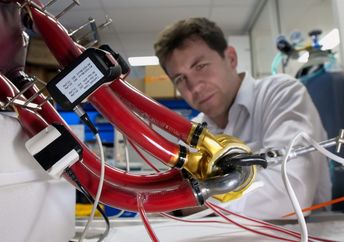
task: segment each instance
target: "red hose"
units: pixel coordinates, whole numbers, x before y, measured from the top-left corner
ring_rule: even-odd
[[[119,169],[107,166],[105,173],[105,179],[110,183],[116,184],[119,186],[124,186],[130,189],[137,189],[142,191],[147,190],[153,190],[166,189],[169,187],[174,187],[178,186],[183,178],[179,170],[173,169],[158,174],[140,175],[131,174]],[[100,160],[83,142],[79,140],[79,142],[83,148],[83,162],[90,170],[98,175],[100,172]],[[42,110],[37,111],[44,119],[49,124],[53,123],[57,123],[64,124],[68,128],[69,128],[63,119],[52,105],[48,101],[42,106]],[[36,93],[33,87],[24,93],[26,97],[30,97]],[[42,103],[44,101],[44,97],[41,95],[32,101],[38,104]],[[1,82],[0,85],[8,85]],[[6,96],[10,96],[9,92]],[[79,175],[85,175],[84,173]]]
[[[106,172],[106,178],[101,198],[101,201],[106,204],[123,209],[137,211],[137,190],[146,191],[147,199],[145,203],[146,212],[159,212],[172,210],[194,206],[198,204],[192,188],[189,183],[183,180],[179,170],[172,170],[165,173],[161,173],[154,175],[133,175],[107,167]],[[36,26],[46,43],[61,65],[66,66],[73,62],[81,53],[81,48],[74,44],[63,27],[54,19],[29,4],[31,15]],[[26,131],[33,135],[46,127],[48,123],[57,122],[65,124],[65,123],[50,103],[45,103],[42,107],[38,114],[21,107],[17,107],[19,118]],[[72,169],[80,180],[81,184],[93,195],[96,193],[100,168],[100,163],[97,157],[81,142],[84,149],[83,162],[78,162],[73,165]],[[0,77],[0,99],[7,102],[6,98],[14,95],[17,91],[13,86],[9,84],[6,78]],[[170,161],[171,157],[175,157],[177,150],[176,146],[166,143],[167,149],[156,153],[162,152],[166,161]],[[45,99],[39,95],[34,101],[39,104]],[[111,109],[111,105],[106,102],[106,108]],[[111,93],[115,96],[111,91],[107,90],[106,93]],[[31,94],[36,93],[32,88]],[[153,133],[148,133],[156,138]],[[93,99],[97,102],[97,96]],[[134,127],[136,130],[135,135],[139,130]],[[131,122],[131,118],[126,121]],[[159,139],[157,144],[162,141]],[[101,91],[98,92],[99,96]]]
[[[154,156],[170,166],[175,166],[170,162],[177,162],[179,150],[179,146],[167,140],[153,130],[129,110],[112,91],[108,85],[103,85],[94,92],[87,100],[105,117],[120,130],[130,139]]]
[[[180,179],[179,184],[172,188],[166,189],[162,188],[158,182],[154,185],[158,185],[156,191],[152,190],[146,192],[148,198],[145,205],[147,212],[157,212],[173,210],[193,206],[197,206],[197,201],[194,195],[191,187],[187,182]],[[111,206],[133,211],[137,211],[137,193],[126,184],[124,186],[117,184],[113,184],[106,180],[104,184],[101,199],[102,202]],[[25,131],[31,136],[46,128],[48,124],[44,119],[36,113],[18,106],[16,109],[18,113],[18,117]],[[82,185],[86,187],[89,192],[94,196],[96,194],[98,181],[99,180],[98,175],[92,172],[79,161],[72,166],[72,169],[76,174]],[[8,96],[16,93],[12,84],[4,76],[0,75],[0,100],[4,101]],[[160,174],[153,177],[148,176],[149,180],[159,179]],[[137,176],[137,180],[140,180],[141,176]],[[133,177],[127,174],[124,176]],[[89,159],[86,155],[85,160]],[[94,163],[97,162],[93,160]]]
[[[190,133],[192,126],[191,122],[175,112],[169,109],[152,99],[146,96],[132,86],[124,80],[119,79],[114,81],[110,85],[111,89],[122,99],[123,99],[128,106],[133,109],[144,117],[149,119],[153,123],[159,127],[165,130],[176,137],[186,142]]]
[[[47,46],[52,53],[60,64],[65,67],[72,63],[82,52],[77,46],[74,42],[69,36],[67,31],[58,21],[32,6],[33,5],[28,5],[31,11],[31,15],[37,29],[41,35]]]
[[[77,58],[80,54],[81,50],[80,46],[76,45],[68,35],[63,27],[54,19],[46,15],[41,13],[37,8],[31,7],[31,12],[33,20],[37,27],[52,53],[56,56],[57,60],[63,65],[67,65]],[[65,123],[54,108],[50,104],[45,104],[42,111],[40,112],[42,116],[46,119],[48,123],[57,122],[61,122]],[[163,181],[169,179],[173,180],[172,185],[176,184],[175,180],[180,180],[181,175],[174,171],[172,172],[168,172],[161,177]],[[167,159],[164,157],[165,162],[170,160],[171,156],[175,156],[177,152],[177,148],[174,146]],[[99,173],[99,168],[98,162],[92,162],[91,167],[97,170],[91,169],[95,172]],[[95,161],[96,157],[92,154],[93,155],[86,154],[86,156],[93,156]],[[153,182],[156,183],[158,179],[153,178]],[[118,178],[114,179],[109,179],[116,182]],[[138,183],[144,184],[147,182],[143,181]],[[61,43],[64,43],[64,48],[61,47]],[[86,153],[90,153],[88,149],[86,149]],[[38,101],[39,104],[42,101]],[[173,147],[170,144],[169,147]],[[113,174],[114,176],[119,174]],[[33,95],[33,92],[30,94]],[[161,142],[161,139],[158,141]]]
[[[105,88],[101,87],[89,97],[90,102],[97,106],[98,111],[107,118],[121,130],[125,132],[132,140],[136,140],[138,144],[159,159],[172,166],[177,162],[179,150],[178,146],[175,145],[163,138],[152,130],[146,128],[142,121],[137,119],[136,116],[131,114],[114,96],[104,90]],[[37,28],[45,41],[47,45],[61,65],[65,66],[69,64],[81,54],[81,48],[78,47],[68,35],[62,25],[60,25],[57,21],[33,7],[31,7],[32,15],[33,19],[37,26]],[[150,111],[153,115],[157,113],[157,111],[162,111],[161,116],[164,117],[168,115],[172,117],[176,117],[176,114],[166,108],[164,110],[161,105],[160,109],[156,108]],[[179,117],[181,124],[179,128],[185,129],[186,126],[189,132],[191,128],[190,122],[186,121]],[[138,133],[134,130],[139,130],[143,133],[140,137],[136,137]],[[112,110],[114,106],[124,113],[117,112],[112,113],[117,110]],[[113,103],[109,104],[109,100],[106,100],[105,95],[108,96]],[[127,128],[130,124],[132,128]],[[131,97],[135,100],[135,96]],[[103,104],[107,101],[107,105]],[[188,136],[187,132],[184,136]],[[141,95],[137,94],[138,98]]]
[[[144,204],[146,212],[153,212],[170,211],[183,208],[197,206],[198,204],[192,189],[186,181],[180,185],[180,186],[170,190],[151,192],[145,192],[146,199]],[[137,197],[137,193],[129,190],[124,187],[113,186],[106,181],[104,181],[102,193],[100,198],[101,202],[110,206],[132,211],[138,211]],[[77,176],[81,184],[86,187],[89,192],[94,196],[96,194],[98,186],[98,177],[96,177],[91,173],[87,172],[87,168],[81,163],[76,163],[72,168],[74,172],[88,173],[88,176]]]

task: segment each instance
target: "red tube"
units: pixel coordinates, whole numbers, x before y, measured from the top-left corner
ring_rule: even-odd
[[[106,172],[106,179],[104,189],[101,197],[101,201],[112,206],[130,210],[137,210],[136,197],[136,189],[139,187],[149,190],[145,208],[148,212],[173,210],[197,205],[197,201],[190,185],[182,180],[181,174],[175,170],[151,176],[133,176],[107,167]],[[53,18],[42,12],[29,4],[33,20],[36,27],[52,52],[62,66],[66,66],[73,62],[83,51],[73,41],[68,35],[67,31]],[[96,193],[100,164],[96,156],[83,145],[85,149],[84,154],[84,163],[78,162],[71,167],[73,169],[83,185],[94,195]],[[39,112],[47,123],[36,114],[32,112],[28,112],[23,108],[18,107],[19,113],[25,113],[19,116],[24,127],[33,134],[43,129],[49,123],[56,122],[65,123],[50,104],[46,103]],[[171,150],[160,150],[156,153],[164,153],[161,156],[172,159],[178,151],[175,145]],[[39,104],[44,99],[40,96],[36,98],[35,102]],[[112,106],[107,104],[108,109]],[[149,142],[153,143],[155,141],[151,140]],[[34,125],[31,121],[35,121]],[[112,92],[108,91],[115,96]]]
[[[168,171],[154,174],[139,175],[137,174],[129,173],[125,171],[110,167],[107,166],[105,172],[105,180],[110,183],[122,187],[126,187],[127,189],[141,191],[151,191],[169,189],[174,187],[179,186],[183,179],[180,171],[176,169],[172,169]],[[98,175],[100,170],[100,162],[94,160],[98,159],[95,155],[87,150],[84,150],[83,155],[83,162],[90,170]],[[77,171],[78,175],[86,175],[80,172],[82,171]]]
[[[141,175],[137,175],[125,172],[125,171],[107,166],[105,174],[105,179],[110,183],[117,184],[118,186],[122,186],[127,187],[131,189],[138,189],[142,191],[149,190],[167,189],[169,187],[174,187],[179,185],[183,178],[179,170],[175,169],[172,169],[168,171],[157,174]],[[48,101],[42,106],[42,110],[36,110],[49,124],[54,123],[59,123],[63,124],[68,128],[68,126],[52,105]],[[79,141],[83,148],[83,161],[88,168],[93,172],[99,175],[100,167],[100,161],[98,157],[81,141]],[[0,86],[1,90],[12,90],[11,85],[14,89],[14,85],[7,84],[7,82],[0,82],[0,84],[5,86],[3,88]],[[36,92],[34,88],[31,88],[23,94],[28,98],[35,94]],[[44,99],[43,95],[38,95],[33,101],[38,104],[42,103]],[[14,92],[8,91],[5,97],[10,96],[14,96]],[[86,175],[81,173],[80,173],[80,175]]]
[[[137,189],[141,191],[165,189],[178,186],[183,179],[181,173],[176,169],[172,169],[168,171],[157,174],[145,175],[138,175],[127,173],[121,170],[106,166],[106,180],[110,183],[116,184],[119,186],[123,186],[133,190]],[[91,171],[86,171],[98,174],[100,170],[100,162],[97,156],[86,147],[83,142],[79,141],[83,148],[83,161]],[[36,111],[49,123],[54,123],[54,122],[63,124],[68,128],[64,121],[61,117],[49,102],[47,102],[42,106],[42,110]],[[7,102],[7,97],[13,97],[16,89],[12,83],[4,76],[0,74],[0,100],[3,102]],[[20,115],[20,120],[26,120],[22,123],[23,127],[30,133],[31,137],[47,126],[48,125],[38,125],[32,116],[21,116]],[[36,92],[31,87],[25,94],[30,96]],[[38,96],[34,101],[39,104],[44,100],[42,96]],[[18,112],[22,112],[26,115],[26,113],[31,111],[18,107]],[[87,175],[80,172],[78,175]]]
[[[40,12],[41,11],[31,6],[32,16],[34,21],[37,26],[37,28],[46,42],[51,51],[62,65],[67,65],[76,58],[80,55],[82,48],[73,42],[65,30],[56,20],[45,14]],[[59,121],[57,122],[61,122],[61,119],[55,110],[51,106],[46,111],[48,105],[43,105],[43,109],[40,113],[46,118],[49,123]],[[170,145],[172,148],[172,152],[162,158],[167,162],[178,153],[178,149],[174,146]],[[176,172],[170,172],[163,176],[167,177],[172,176],[174,181],[175,178],[181,176]],[[98,169],[98,165],[94,163],[92,167]],[[161,138],[155,143],[162,143]],[[109,105],[110,109],[112,108],[112,105]],[[174,186],[177,183],[172,182]],[[97,169],[95,172],[99,172]],[[63,46],[60,44],[63,43]],[[88,150],[85,152],[88,153]]]
[[[101,96],[106,94],[102,94],[98,89],[97,94],[102,99],[95,98],[96,92],[89,97],[90,102],[94,104],[97,103],[99,111],[121,130],[125,132],[132,140],[136,140],[138,144],[160,160],[172,166],[177,162],[179,150],[178,146],[175,145],[163,138],[152,130],[146,127],[141,120],[139,120],[133,115],[129,115],[131,112],[126,109],[114,95],[109,95],[114,103],[108,103],[110,102]],[[31,6],[32,15],[33,19],[37,26],[37,28],[52,52],[63,66],[67,65],[78,57],[81,53],[80,49],[67,34],[66,30],[54,19]],[[185,122],[180,128],[188,127],[190,132],[191,126],[190,122]],[[171,110],[169,114],[166,110],[165,115],[177,116]],[[124,112],[122,113],[115,110],[117,109],[112,110],[112,106],[118,106],[119,110]],[[106,100],[108,104],[105,108],[101,107]],[[146,102],[140,103],[148,108],[149,108]],[[140,130],[141,135],[138,135],[137,130]],[[168,127],[166,121],[164,127]],[[132,123],[130,128],[129,126],[128,123]],[[178,132],[174,128],[174,133]],[[179,120],[183,120],[180,116]],[[43,24],[36,24],[38,23],[45,23]]]
[[[122,80],[116,80],[111,85],[112,89],[132,106],[136,107],[136,110],[145,115],[145,117],[149,117],[152,122],[173,135],[185,141],[186,141],[191,130],[192,124],[181,116],[163,106],[135,90]],[[80,55],[82,51],[73,41],[68,35],[68,33],[60,23],[54,19],[31,6],[32,15],[34,22],[41,24],[36,24],[38,30],[41,34],[47,45],[60,64],[64,66],[68,65]]]
[[[113,124],[120,130],[124,132],[128,137],[151,154],[167,164],[171,166],[176,165],[170,163],[176,163],[178,159],[179,146],[165,139],[154,131],[147,125],[135,116],[119,99],[111,90],[108,85],[103,85],[94,92],[87,100]]]
[[[121,97],[130,108],[132,108],[144,117],[149,119],[153,123],[180,139],[186,142],[190,133],[192,126],[191,122],[175,112],[171,110],[160,104],[154,100],[146,96],[132,86],[127,82],[123,80],[119,79],[120,80],[113,81],[110,85],[111,89],[120,97]]]
[[[57,60],[62,66],[66,66],[72,63],[82,52],[74,42],[69,36],[67,30],[57,21],[52,17],[43,12],[29,4],[30,9],[31,11],[31,15],[37,29],[41,35],[50,50]]]
[[[170,211],[183,208],[197,206],[198,204],[192,189],[190,185],[186,181],[179,186],[173,189],[162,191],[150,192],[146,192],[145,209],[148,212],[155,212]],[[111,185],[105,181],[103,185],[103,188],[100,200],[101,202],[110,206],[132,211],[138,211],[137,197],[137,193],[129,190]],[[94,196],[95,196],[98,186],[98,176],[95,181],[93,174],[91,178],[88,172],[89,176],[84,176],[78,177],[82,185],[86,187],[89,192]],[[87,169],[80,163],[78,163],[73,166],[73,170],[76,172],[83,171],[81,172],[87,173]]]
[[[138,139],[138,144],[146,149],[157,158],[172,166],[177,163],[179,148],[175,145],[169,142],[158,135],[152,130],[145,128],[142,124],[143,122],[138,120],[134,115],[128,115],[132,112],[118,113],[115,114],[119,117],[111,118],[111,112],[99,107],[100,112],[105,116],[111,120],[120,120],[117,122],[111,122],[127,133],[134,141],[138,134],[134,130],[142,130],[138,127],[143,127],[144,137],[141,135]],[[64,66],[76,59],[81,53],[80,49],[68,35],[65,29],[54,19],[31,6],[32,15],[33,19],[37,26],[37,28],[50,49],[60,63]],[[99,105],[97,106],[102,106],[96,97],[92,99],[95,93],[88,99]],[[136,119],[135,124],[140,126],[133,127],[135,126],[133,124],[130,129],[126,128],[128,125],[134,118]],[[104,108],[111,110],[115,103],[111,103]],[[99,98],[102,94],[97,91]],[[122,111],[126,110],[122,104]],[[101,102],[105,101],[104,97]],[[117,101],[118,105],[119,105],[120,101]],[[60,51],[62,47],[63,51]],[[129,118],[126,118],[127,114]]]
[[[197,206],[197,201],[194,195],[191,187],[186,181],[182,182],[179,180],[179,186],[167,189],[168,193],[161,189],[155,192],[153,191],[147,192],[147,202],[146,210],[149,212],[157,212],[173,210],[185,207],[193,206]],[[117,184],[115,185],[111,184],[107,181],[105,181],[103,190],[102,192],[101,201],[106,204],[123,209],[137,211],[137,195],[135,191],[128,189],[128,187],[122,187]],[[47,123],[36,113],[21,107],[17,107],[18,115],[23,127],[30,136],[32,136],[46,127],[47,127]],[[72,167],[73,171],[75,172],[81,183],[92,195],[96,194],[99,179],[97,175],[89,171],[81,162],[77,162]],[[6,100],[7,97],[13,97],[16,91],[11,83],[4,76],[0,75],[0,100]]]
[[[146,215],[146,210],[145,212],[143,201],[145,198],[143,194],[138,194],[137,198],[138,206],[138,211],[140,215],[141,219],[142,220],[146,230],[150,237],[153,242],[159,242],[159,240],[154,232],[154,231],[149,221],[147,216]]]

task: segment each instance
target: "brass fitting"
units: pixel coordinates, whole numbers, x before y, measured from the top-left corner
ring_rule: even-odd
[[[249,153],[251,152],[250,148],[246,145],[239,139],[235,137],[223,134],[219,135],[213,135],[206,127],[202,127],[200,131],[199,125],[193,124],[193,127],[188,139],[189,144],[194,146],[198,151],[196,152],[189,152],[186,157],[186,160],[183,167],[191,173],[197,178],[201,180],[204,180],[215,175],[216,168],[215,170],[216,161],[225,155],[233,153]],[[198,133],[196,139],[194,138],[197,131]]]

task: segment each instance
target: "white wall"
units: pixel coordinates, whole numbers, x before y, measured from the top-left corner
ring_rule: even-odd
[[[235,47],[236,51],[237,51],[238,61],[238,65],[237,69],[239,73],[240,72],[247,71],[251,73],[252,72],[251,61],[251,53],[249,37],[248,35],[238,35],[236,36],[229,36],[228,39],[228,44]]]
[[[302,33],[303,37],[306,41],[310,41],[308,33],[313,30],[318,29],[322,31],[320,38],[324,36],[336,27],[333,14],[332,7],[332,1],[316,0],[293,0],[283,1],[279,0],[279,6],[281,29],[281,33],[285,35],[289,38],[291,32],[297,30]],[[294,76],[299,68],[303,65],[296,60],[290,60],[284,72]],[[334,51],[338,51],[338,47]]]
[[[250,32],[252,56],[253,63],[253,76],[257,78],[271,74],[271,63],[273,59],[277,52],[277,50],[275,47],[275,40],[278,34],[277,18],[276,13],[276,0],[268,0],[252,28]]]
[[[340,55],[339,59],[341,64],[344,65],[344,1],[342,0],[332,0],[333,10],[335,21],[335,25],[338,27],[340,36],[341,42],[338,48],[340,49],[338,50]]]
[[[276,46],[275,40],[278,35],[282,34],[289,38],[290,33],[295,30],[299,30],[305,39],[309,39],[308,34],[311,30],[318,29],[322,30],[323,34],[319,37],[324,36],[334,28],[339,26],[336,20],[333,9],[337,10],[339,15],[344,23],[343,15],[340,11],[344,12],[343,0],[284,0],[267,0],[265,5],[252,28],[250,31],[250,36],[252,44],[251,48],[253,60],[253,76],[258,77],[269,75],[271,74],[271,64],[275,56],[278,52]],[[279,69],[279,72],[284,72],[293,76],[294,76],[302,64],[294,60],[290,60],[285,70]],[[333,8],[333,2],[337,3],[338,7]],[[333,51],[338,52],[338,47]]]

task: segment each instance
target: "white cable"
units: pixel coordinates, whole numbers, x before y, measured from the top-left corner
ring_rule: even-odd
[[[294,208],[299,224],[301,228],[301,241],[304,242],[308,240],[308,232],[307,227],[303,213],[293,189],[288,178],[287,171],[287,166],[286,166],[288,159],[292,152],[292,148],[297,139],[301,137],[303,138],[312,145],[320,152],[331,159],[336,161],[344,165],[344,159],[330,152],[324,148],[311,138],[305,133],[301,132],[293,138],[289,146],[289,148],[286,154],[282,164],[282,178],[288,194]],[[208,209],[188,216],[183,217],[183,219],[192,219],[201,218],[206,216],[213,212]],[[222,207],[224,207],[228,204],[222,204],[215,201]]]
[[[281,171],[282,175],[282,179],[283,181],[289,197],[295,212],[298,220],[298,222],[301,228],[301,242],[307,242],[308,240],[308,232],[307,227],[303,213],[297,198],[293,189],[290,183],[287,173],[287,162],[291,152],[294,144],[298,138],[302,136],[302,133],[298,133],[292,140],[290,144],[287,152],[282,163]]]
[[[305,133],[302,133],[302,137],[317,149],[318,151],[332,160],[336,161],[344,166],[344,158],[338,156],[327,150],[316,142],[316,141],[309,136]]]
[[[301,233],[301,237],[302,241],[307,241],[308,236],[308,233],[306,225],[303,214],[297,199],[289,181],[286,170],[286,165],[287,161],[292,149],[292,147],[298,138],[301,137],[303,138],[316,149],[321,153],[327,157],[344,165],[344,160],[343,158],[338,156],[327,150],[319,144],[307,134],[303,132],[302,132],[295,136],[295,137],[290,144],[288,151],[283,161],[282,166],[282,178],[287,190],[289,196],[291,200],[300,225],[302,230]],[[305,231],[307,234],[304,234]]]
[[[99,133],[95,134],[96,139],[99,146],[101,159],[101,169],[99,182],[97,192],[94,201],[91,213],[88,220],[83,232],[79,240],[79,242],[82,242],[86,235],[87,231],[93,220],[96,209],[98,205],[99,201],[103,186],[104,181],[105,169],[105,161],[104,152],[101,140]]]

